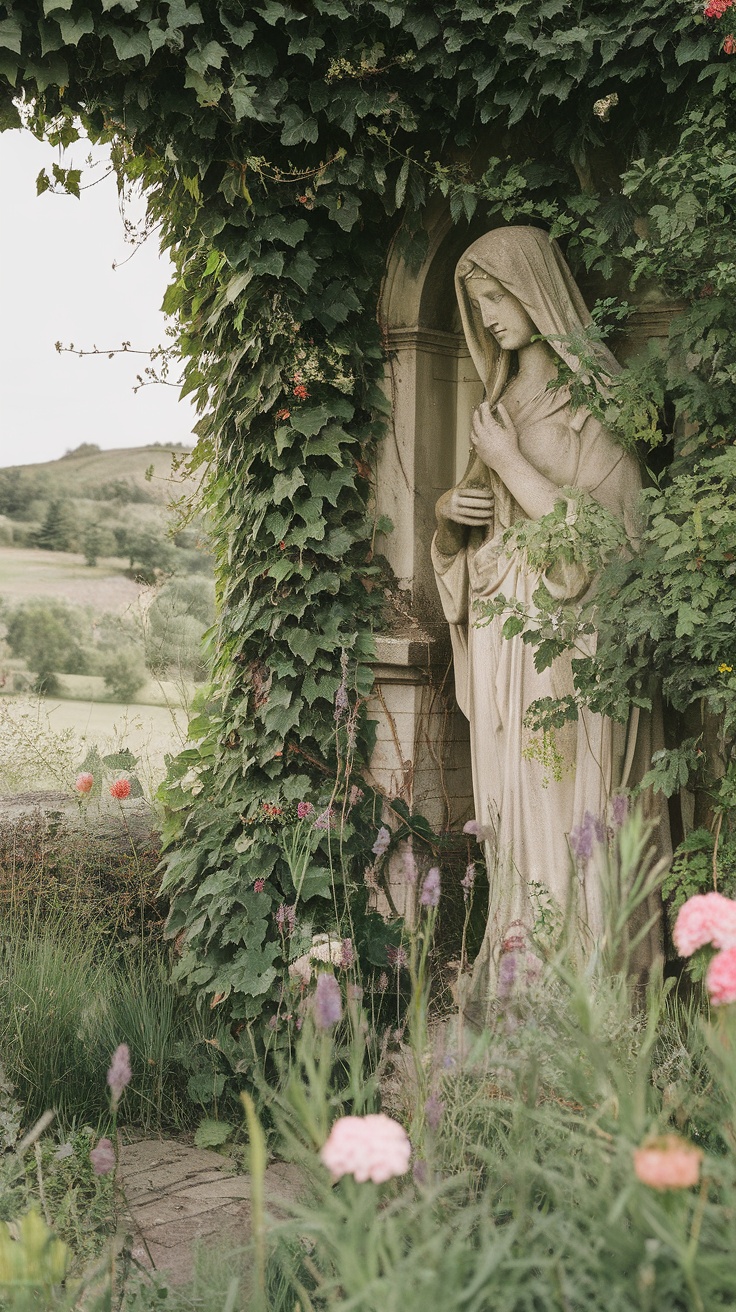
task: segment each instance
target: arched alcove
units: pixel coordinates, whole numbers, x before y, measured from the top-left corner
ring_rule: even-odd
[[[391,420],[379,456],[376,485],[376,511],[392,520],[393,531],[380,536],[376,548],[387,558],[398,584],[396,612],[389,631],[377,638],[376,690],[371,710],[377,721],[377,741],[371,767],[375,779],[389,794],[401,796],[438,830],[458,825],[473,812],[468,727],[455,702],[448,631],[440,607],[430,557],[435,502],[456,480],[458,468],[467,458],[470,415],[481,398],[480,385],[463,338],[454,290],[454,268],[461,253],[484,227],[454,225],[444,204],[428,212],[426,254],[418,264],[396,244],[389,256],[379,312],[387,351],[386,390],[391,403]]]
[[[391,421],[377,464],[376,509],[391,520],[394,530],[378,537],[377,548],[390,563],[403,600],[388,631],[379,637],[373,712],[378,722],[377,743],[372,765],[376,780],[392,795],[401,795],[440,829],[470,814],[472,799],[468,727],[455,703],[447,629],[440,607],[430,556],[437,498],[460,479],[467,463],[472,413],[482,399],[482,387],[463,338],[454,288],[454,270],[464,250],[489,227],[487,219],[453,225],[447,206],[439,202],[426,213],[426,252],[419,262],[397,240],[389,256],[379,311],[387,354],[385,389],[391,402]],[[611,343],[622,361],[644,349],[651,339],[665,337],[675,308],[652,289],[645,291],[627,325],[626,334]],[[591,305],[598,296],[616,295],[616,287],[589,284],[581,278],[581,289]]]

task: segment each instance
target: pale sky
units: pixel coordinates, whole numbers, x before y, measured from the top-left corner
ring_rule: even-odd
[[[96,169],[84,164],[91,148],[87,142],[77,143],[64,154],[39,142],[26,130],[0,132],[0,467],[51,460],[83,442],[96,442],[102,449],[172,442],[193,443],[191,429],[196,417],[188,399],[179,403],[177,388],[150,385],[135,393],[136,376],[148,362],[143,356],[87,357],[56,353],[55,341],[86,348],[119,346],[125,339],[141,350],[165,343],[166,320],[159,309],[172,269],[167,258],[160,257],[155,234],[123,264],[134,248],[125,242],[115,179],[111,175],[76,198],[64,195],[36,194],[36,176],[43,167],[51,175],[52,162],[83,169],[82,186],[102,176],[106,169],[105,150],[95,148]],[[141,202],[129,217],[140,220],[144,210]]]

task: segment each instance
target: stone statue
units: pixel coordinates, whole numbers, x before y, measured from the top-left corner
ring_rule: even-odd
[[[557,374],[558,355],[575,373],[581,368],[566,339],[590,323],[590,315],[556,244],[541,229],[519,226],[492,230],[469,247],[457,266],[455,283],[465,337],[486,394],[473,419],[469,465],[461,482],[439,499],[432,559],[444,611],[451,628],[458,703],[470,723],[476,822],[485,831],[490,887],[489,922],[470,988],[475,1010],[493,996],[503,949],[529,935],[546,900],[561,911],[570,904],[572,861],[568,838],[578,827],[607,821],[613,796],[648,768],[653,748],[651,718],[633,712],[628,727],[583,710],[579,719],[555,731],[559,768],[552,779],[534,752],[533,734],[523,723],[529,704],[541,697],[560,698],[574,691],[568,653],[541,674],[535,671],[532,646],[502,636],[503,616],[481,627],[474,624],[473,604],[476,599],[517,598],[529,609],[539,578],[502,539],[505,531],[519,519],[539,519],[552,511],[564,488],[581,489],[618,518],[631,538],[635,531],[634,513],[641,482],[636,458],[623,450],[587,408],[573,408],[568,388],[547,389]],[[576,912],[581,940],[591,946],[601,928],[603,913],[600,868],[592,858],[578,868]],[[543,579],[552,594],[567,602],[583,601],[594,582],[580,567],[557,563]],[[621,370],[611,353],[599,346],[602,370],[611,375]]]

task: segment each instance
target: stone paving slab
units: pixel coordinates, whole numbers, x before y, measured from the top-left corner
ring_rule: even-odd
[[[229,1160],[212,1151],[193,1148],[176,1141],[143,1140],[122,1146],[120,1178],[124,1189],[134,1233],[133,1256],[143,1266],[165,1272],[172,1284],[184,1284],[193,1277],[196,1246],[204,1242],[211,1248],[215,1237],[218,1247],[246,1248],[250,1240],[250,1180],[248,1176],[234,1174]],[[265,1182],[266,1202],[277,1211],[279,1202],[296,1199],[300,1178],[295,1167],[284,1163],[275,1163],[267,1169]]]

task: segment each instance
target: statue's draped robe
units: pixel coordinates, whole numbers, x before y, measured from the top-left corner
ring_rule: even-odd
[[[535,670],[533,646],[502,636],[503,614],[478,627],[472,603],[502,596],[533,612],[533,594],[541,579],[502,538],[507,528],[526,516],[496,472],[481,470],[494,496],[494,518],[487,530],[469,530],[465,547],[446,557],[433,542],[432,557],[443,609],[451,629],[458,703],[470,722],[476,821],[494,832],[486,844],[490,890],[487,931],[475,968],[473,993],[478,1001],[492,993],[503,942],[518,933],[519,924],[532,931],[550,897],[559,910],[569,909],[577,917],[580,938],[589,948],[601,932],[603,911],[599,865],[594,856],[578,873],[575,888],[570,883],[572,866],[568,837],[588,813],[605,821],[611,796],[640,777],[652,757],[652,718],[634,713],[626,726],[583,710],[579,719],[553,731],[557,761],[539,759],[539,738],[523,725],[529,704],[542,697],[562,698],[573,692],[571,654],[566,653],[540,674]],[[514,421],[523,457],[556,486],[578,489],[590,495],[623,522],[630,536],[640,483],[638,466],[585,408],[573,409],[566,388],[516,399],[516,379],[500,393]],[[458,295],[468,345],[491,400],[498,399],[498,375],[506,376],[503,357],[475,317],[461,274],[468,261],[500,281],[521,303],[544,336],[568,336],[590,318],[554,244],[535,229],[515,228],[487,234],[469,250],[459,266]],[[594,584],[581,568],[557,563],[542,580],[560,602],[581,602]],[[606,370],[619,370],[614,358],[602,349]],[[566,362],[573,368],[578,362],[564,346]],[[656,933],[644,949],[650,954],[657,944]],[[466,485],[478,486],[477,473]]]

